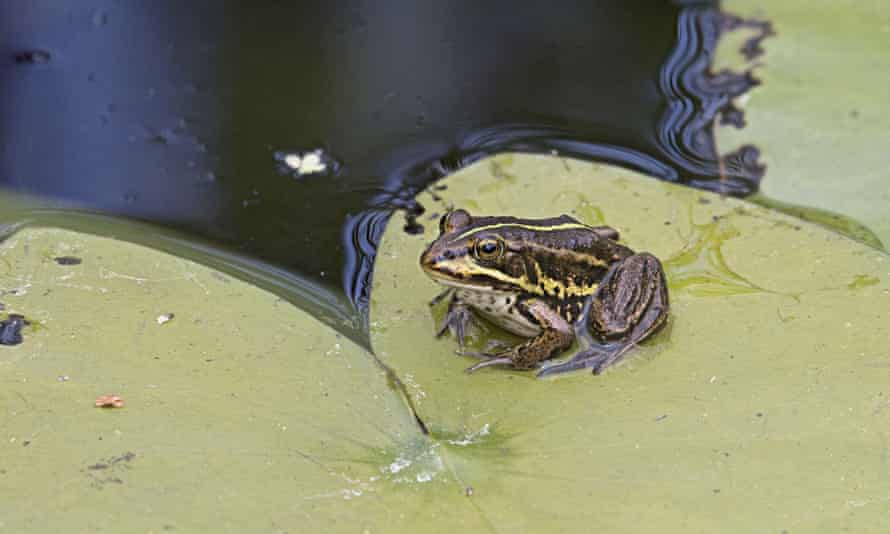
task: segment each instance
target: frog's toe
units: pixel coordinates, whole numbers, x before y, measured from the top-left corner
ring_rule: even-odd
[[[591,362],[586,366],[592,369],[592,374],[596,375],[600,375],[604,370],[617,361],[617,359],[612,355],[607,355],[602,357],[598,357],[595,362]]]
[[[493,354],[489,357],[493,357],[496,355],[493,353],[498,353],[505,352],[512,348],[512,345],[506,342],[496,339],[489,340],[485,347],[484,352]]]
[[[454,290],[449,288],[443,291],[434,297],[428,304],[430,307],[434,307],[440,302],[453,294]]]
[[[483,368],[492,366],[505,365],[513,365],[513,358],[506,356],[502,356],[500,357],[491,357],[470,367],[464,370],[467,374],[471,374]],[[475,354],[481,354],[480,352]]]
[[[473,357],[482,360],[489,360],[503,356],[499,353],[494,353],[487,351],[463,351],[459,351],[460,355]]]
[[[469,375],[480,369],[493,366],[507,365],[514,366],[515,355],[508,350],[506,351],[495,352],[463,351],[462,355],[478,358],[482,361],[470,367],[465,370]]]
[[[436,331],[436,337],[441,338],[447,331],[456,338],[459,346],[463,347],[473,325],[475,319],[470,310],[463,308],[459,308],[449,312]]]
[[[549,365],[541,370],[535,375],[539,378],[543,378],[591,367],[594,366],[594,374],[599,374],[596,370],[600,364],[607,356],[601,355],[588,358],[585,360],[572,360],[562,363]]]

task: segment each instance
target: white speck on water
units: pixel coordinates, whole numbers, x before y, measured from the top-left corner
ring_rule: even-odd
[[[288,166],[293,169],[300,169],[302,162],[302,158],[297,154],[288,154],[284,156],[282,161]]]
[[[172,320],[175,316],[173,313],[168,313],[160,315],[156,319],[156,321],[158,325],[162,325]]]
[[[279,151],[274,154],[275,159],[279,162],[280,171],[289,174],[296,178],[312,175],[323,175],[332,174],[336,172],[340,166],[338,162],[322,148],[316,148],[316,149],[304,151]]]

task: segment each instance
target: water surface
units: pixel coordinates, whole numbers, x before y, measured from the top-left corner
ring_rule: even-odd
[[[416,194],[438,179],[486,155],[507,150],[552,153],[620,164],[659,178],[739,195],[756,191],[762,170],[750,146],[719,161],[711,130],[716,117],[742,124],[731,99],[756,83],[748,73],[708,72],[710,58],[720,33],[741,23],[709,3],[591,2],[555,8],[534,2],[366,2],[253,4],[244,2],[38,2],[13,0],[0,6],[0,86],[1,184],[12,191],[53,199],[58,207],[152,223],[151,230],[127,232],[127,239],[166,245],[165,249],[208,262],[208,255],[229,258],[216,262],[238,275],[276,281],[265,286],[318,313],[357,340],[365,339],[365,313],[375,247],[393,210],[408,212],[407,232],[422,232],[433,214],[415,201]],[[83,228],[85,219],[57,211],[28,214],[28,220]],[[99,217],[86,224],[96,233],[120,234],[113,220]]]

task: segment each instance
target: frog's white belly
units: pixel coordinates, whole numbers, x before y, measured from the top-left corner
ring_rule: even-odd
[[[525,337],[533,337],[541,332],[540,326],[529,320],[516,309],[516,293],[491,290],[477,290],[457,289],[457,297],[494,324],[514,334]]]

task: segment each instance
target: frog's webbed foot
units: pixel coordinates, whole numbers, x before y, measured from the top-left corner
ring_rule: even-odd
[[[557,363],[546,366],[535,375],[541,378],[587,368],[592,369],[593,374],[598,375],[608,367],[620,359],[626,351],[633,347],[633,345],[598,345],[582,350],[577,353],[569,360],[561,363]]]
[[[450,332],[457,340],[458,344],[461,349],[464,347],[466,339],[476,321],[476,318],[469,306],[460,301],[456,296],[452,296],[447,312],[445,317],[437,329],[435,336],[438,338],[442,337],[446,332]],[[431,304],[432,305],[442,300],[451,290],[448,290],[435,298]]]

